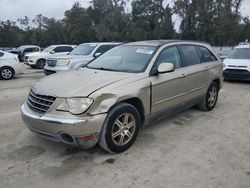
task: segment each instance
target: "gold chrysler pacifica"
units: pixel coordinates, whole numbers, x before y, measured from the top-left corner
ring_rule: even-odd
[[[204,111],[210,111],[215,107],[218,97],[218,93],[222,85],[222,78],[223,64],[213,52],[209,45],[201,42],[196,42],[172,40],[158,40],[154,41],[144,41],[124,44],[116,47],[105,53],[88,64],[84,67],[74,70],[56,74],[43,79],[31,87],[28,97],[26,101],[21,108],[23,120],[29,129],[33,132],[45,138],[64,143],[85,148],[94,147],[97,143],[105,150],[112,153],[118,153],[127,150],[135,141],[141,127],[153,121],[191,107],[197,106]]]

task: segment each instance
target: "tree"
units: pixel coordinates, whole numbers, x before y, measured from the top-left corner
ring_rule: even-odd
[[[67,40],[68,42],[76,44],[80,44],[80,43],[92,41],[93,37],[92,26],[92,22],[89,15],[88,14],[86,9],[82,7],[81,6],[79,2],[76,2],[71,9],[65,12],[65,17],[63,21],[65,24]]]
[[[151,39],[169,38],[173,38],[175,35],[172,19],[173,12],[168,3],[165,7],[163,4],[163,0],[145,0],[143,1],[139,0],[136,0],[132,1],[132,19],[135,26],[135,30],[134,35],[135,33],[135,38],[140,40]]]

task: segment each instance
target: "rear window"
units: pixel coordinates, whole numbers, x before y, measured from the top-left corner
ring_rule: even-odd
[[[181,45],[180,47],[184,56],[185,62],[187,66],[189,66],[199,64],[201,63],[201,60],[197,50],[195,46],[193,45]]]
[[[210,62],[215,61],[218,59],[211,53],[213,52],[211,52],[206,48],[202,46],[200,46],[198,47],[201,52],[203,57],[202,60],[204,62]]]
[[[235,48],[230,54],[228,57],[228,59],[250,59],[250,48]]]

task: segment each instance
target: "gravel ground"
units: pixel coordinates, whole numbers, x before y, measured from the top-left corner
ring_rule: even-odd
[[[250,83],[232,82],[225,82],[217,105],[212,112],[205,113],[194,108],[148,126],[141,130],[139,137],[131,149],[119,155],[112,155],[103,151],[98,147],[88,150],[80,150],[42,139],[30,132],[22,122],[19,109],[27,96],[30,86],[45,75],[40,71],[26,68],[25,73],[9,81],[0,80],[0,187],[21,187],[25,188],[42,187],[109,187],[158,187],[183,188],[187,187],[194,188],[250,188]]]

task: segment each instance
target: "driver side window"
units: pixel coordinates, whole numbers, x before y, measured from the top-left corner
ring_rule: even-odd
[[[162,63],[173,63],[175,67],[175,69],[181,68],[182,67],[181,58],[178,50],[176,46],[172,46],[174,47],[168,47],[163,50],[162,51],[159,55],[156,61],[155,66],[156,67],[157,67]]]

